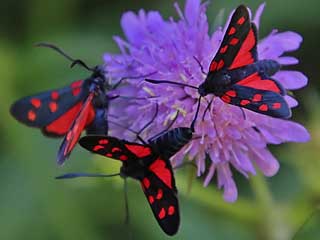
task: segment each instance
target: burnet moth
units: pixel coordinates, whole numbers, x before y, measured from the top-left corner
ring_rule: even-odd
[[[193,125],[189,128],[185,127],[181,127],[170,129],[174,121],[168,128],[145,142],[139,135],[142,131],[136,132],[137,136],[141,143],[131,142],[113,137],[109,136],[86,136],[81,138],[79,142],[81,146],[93,153],[121,161],[123,166],[120,169],[120,173],[111,175],[75,173],[67,174],[57,177],[60,179],[80,177],[106,177],[119,175],[126,179],[128,177],[138,180],[141,184],[142,189],[152,210],[153,214],[163,231],[169,235],[174,235],[178,230],[180,222],[179,207],[177,192],[172,166],[169,159],[178,152],[178,151],[192,140],[193,132]],[[150,121],[147,125],[151,125]]]
[[[80,65],[88,70],[92,72],[91,76],[84,80],[75,81],[68,86],[58,89],[42,92],[31,96],[25,97],[12,104],[10,111],[12,116],[20,122],[28,126],[33,127],[40,128],[43,134],[50,137],[64,137],[63,141],[59,149],[57,159],[58,164],[62,165],[68,157],[78,141],[82,132],[86,130],[88,134],[108,134],[108,123],[107,119],[109,100],[113,98],[106,95],[106,92],[117,86],[111,86],[107,80],[102,66],[97,66],[93,68],[89,67],[82,61],[73,59],[60,49],[54,45],[47,43],[41,43],[36,46],[47,47],[53,49],[64,56],[73,63],[71,67],[75,65]]]
[[[289,118],[291,115],[291,111],[287,103],[284,98],[285,92],[284,88],[275,80],[270,77],[280,70],[280,64],[273,60],[258,60],[257,47],[257,29],[254,23],[251,22],[247,7],[240,5],[233,14],[230,22],[220,46],[209,67],[209,72],[205,80],[199,87],[177,82],[162,80],[156,80],[146,79],[146,81],[154,84],[165,83],[174,84],[197,89],[201,98],[209,94],[220,97],[220,99],[226,103],[238,106],[259,113],[278,118]],[[200,65],[201,66],[200,62],[196,59]]]

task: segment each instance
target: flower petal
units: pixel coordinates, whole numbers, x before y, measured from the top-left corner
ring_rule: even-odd
[[[217,166],[218,178],[218,184],[220,188],[223,187],[224,189],[224,191],[223,196],[225,201],[230,202],[235,202],[237,198],[238,194],[237,188],[233,179],[232,174],[230,169],[229,164],[225,163],[226,164],[220,164]]]
[[[261,40],[259,44],[258,43],[258,48],[259,58],[262,59],[275,59],[282,55],[284,52],[289,51],[293,51],[299,48],[300,45],[303,39],[302,39],[301,35],[298,34],[294,32],[289,31],[285,32],[277,33],[277,31],[273,31],[272,33],[265,38]]]
[[[279,57],[277,60],[277,62],[281,64],[282,65],[294,65],[299,63],[299,60],[297,58],[293,57],[286,56],[284,57]]]
[[[283,86],[285,88],[290,90],[294,90],[299,89],[307,85],[308,81],[307,77],[302,73],[297,71],[278,71],[274,76],[274,78],[278,80]]]
[[[185,10],[185,15],[186,19],[191,26],[194,25],[195,25],[199,18],[200,6],[200,0],[188,0],[186,1]]]
[[[253,157],[252,159],[256,162],[259,168],[263,173],[265,176],[269,176],[269,177],[274,175],[278,172],[280,165],[279,167],[279,163],[277,160],[267,149],[262,149],[256,150],[258,149],[252,149]]]
[[[262,5],[261,3],[256,11],[254,18],[252,22],[255,23],[255,24],[259,30],[261,16],[264,10],[266,3],[262,3]]]
[[[293,108],[298,106],[298,101],[292,97],[288,95],[287,95],[284,97],[290,108]]]

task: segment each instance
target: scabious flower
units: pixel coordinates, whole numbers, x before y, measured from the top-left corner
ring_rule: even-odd
[[[114,37],[121,54],[104,54],[105,70],[112,79],[130,76],[141,76],[153,73],[149,78],[176,81],[198,86],[204,81],[205,77],[194,57],[200,60],[201,64],[207,69],[220,44],[227,26],[218,28],[210,36],[206,12],[207,4],[201,4],[200,0],[187,0],[183,13],[178,4],[174,5],[178,14],[178,20],[171,18],[165,21],[159,13],[155,11],[146,12],[142,9],[136,14],[132,12],[126,12],[120,21],[126,38]],[[218,187],[223,188],[225,201],[232,202],[237,199],[237,188],[232,175],[231,166],[248,178],[252,174],[256,174],[255,165],[259,168],[265,176],[273,176],[279,170],[279,163],[267,148],[267,144],[279,144],[285,142],[304,142],[309,140],[309,134],[304,127],[294,122],[270,117],[245,110],[246,120],[239,107],[224,103],[219,98],[214,97],[213,103],[207,115],[202,119],[203,112],[207,106],[207,101],[202,101],[198,120],[196,124],[195,138],[177,154],[171,159],[174,165],[178,165],[182,163],[186,156],[195,162],[198,168],[198,175],[206,174],[204,185],[208,185],[212,178],[216,173]],[[119,95],[133,96],[138,99],[119,99],[117,103],[111,104],[110,113],[111,119],[115,118],[117,122],[136,130],[141,129],[154,115],[156,102],[159,107],[158,115],[150,127],[144,132],[144,136],[152,136],[163,130],[179,111],[178,117],[173,127],[185,127],[190,125],[195,113],[198,96],[197,90],[178,86],[163,84],[153,85],[140,79],[129,79],[124,85],[117,90]],[[272,59],[278,61],[282,66],[295,64],[299,62],[295,57],[283,56],[284,53],[298,49],[302,41],[302,37],[293,31],[279,32],[275,30],[259,41],[258,48],[259,59]],[[288,90],[299,89],[307,84],[307,79],[301,72],[289,70],[281,70],[273,76]],[[111,134],[123,138],[132,138],[132,133],[118,126],[111,124]],[[253,18],[258,28],[264,5],[261,5]],[[292,96],[285,96],[291,108],[296,107],[298,103]],[[210,156],[210,165],[205,163]],[[213,97],[207,96],[208,101]]]

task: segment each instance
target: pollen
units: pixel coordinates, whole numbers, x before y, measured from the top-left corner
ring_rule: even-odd
[[[142,89],[151,96],[153,97],[156,96],[154,92],[149,88],[147,87],[143,87]]]

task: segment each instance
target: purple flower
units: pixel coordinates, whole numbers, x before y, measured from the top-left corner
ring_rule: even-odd
[[[205,77],[194,57],[198,58],[206,70],[218,48],[227,25],[216,29],[213,34],[209,36],[206,12],[207,4],[201,4],[200,0],[187,0],[184,12],[175,4],[179,19],[170,18],[165,21],[157,11],[146,12],[141,9],[138,14],[129,11],[123,15],[121,23],[126,39],[115,37],[121,53],[116,55],[105,54],[104,59],[108,77],[115,79],[127,76],[140,76],[155,72],[150,78],[155,79],[162,79],[186,83],[197,86],[203,82]],[[239,107],[226,104],[218,98],[214,98],[211,109],[204,119],[201,118],[207,105],[207,101],[202,101],[198,120],[196,124],[195,139],[171,159],[174,165],[178,165],[182,163],[186,156],[197,164],[199,177],[206,172],[204,186],[208,185],[212,178],[216,173],[219,187],[224,189],[224,200],[231,202],[237,200],[237,188],[232,175],[231,166],[248,178],[250,174],[256,174],[255,165],[267,176],[273,176],[279,170],[279,163],[267,148],[267,144],[278,144],[289,141],[296,142],[307,142],[310,137],[306,129],[297,123],[286,120],[277,119],[245,110],[246,121]],[[159,104],[159,113],[152,125],[144,133],[144,137],[154,135],[164,129],[179,111],[174,127],[190,126],[196,109],[198,94],[196,90],[167,84],[152,85],[140,79],[132,79],[117,90],[122,95],[139,97],[144,99],[121,100],[116,104],[112,104],[110,111],[111,116],[117,119],[117,122],[136,130],[141,129],[153,116],[156,102]],[[283,56],[284,53],[298,49],[302,41],[302,37],[297,33],[289,31],[279,33],[275,30],[259,42],[258,49],[258,55],[260,59],[273,59],[285,66],[299,63],[295,57]],[[301,88],[307,84],[307,79],[301,72],[289,70],[281,70],[274,76],[286,89],[293,90]],[[132,133],[116,126],[111,126],[112,135],[128,138],[133,137]],[[253,18],[258,27],[264,6],[262,4]],[[293,97],[285,96],[291,108],[299,104]],[[210,167],[206,169],[205,159],[208,155],[211,160]]]

